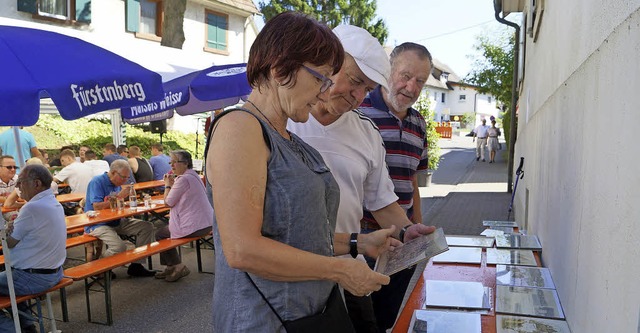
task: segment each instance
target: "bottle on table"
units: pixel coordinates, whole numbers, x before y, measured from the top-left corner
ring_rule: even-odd
[[[135,190],[133,186],[130,187],[129,198],[129,204],[131,209],[134,210],[137,208],[137,195]]]

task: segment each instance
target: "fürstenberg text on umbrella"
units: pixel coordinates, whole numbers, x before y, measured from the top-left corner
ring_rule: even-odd
[[[132,84],[119,84],[114,79],[113,86],[101,86],[97,84],[93,87],[87,88],[71,83],[70,88],[79,107],[80,111],[82,111],[84,107],[88,107],[102,103],[116,101],[121,101],[127,99],[136,99],[139,101],[144,101],[146,97],[142,84],[137,82]]]

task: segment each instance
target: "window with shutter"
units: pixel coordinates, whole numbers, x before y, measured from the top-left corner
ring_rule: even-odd
[[[32,13],[35,18],[59,21],[65,22],[70,24],[77,23],[91,23],[91,0],[17,0],[17,7],[18,11]]]
[[[163,6],[163,2],[160,0],[126,0],[126,31],[134,32],[136,37],[160,42],[162,35],[162,20],[164,15]]]
[[[206,11],[206,36],[205,51],[209,51],[219,53],[228,54],[228,42],[227,38],[228,24],[228,15],[207,10]]]

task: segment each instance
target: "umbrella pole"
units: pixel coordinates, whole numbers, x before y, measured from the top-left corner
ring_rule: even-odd
[[[7,226],[7,222],[0,213],[0,236],[2,244],[3,251],[5,259],[5,269],[7,277],[8,287],[13,317],[16,333],[20,333],[21,331],[19,318],[17,305],[12,273],[10,255],[10,251],[7,242],[7,235],[6,230]]]
[[[198,156],[199,136],[199,124],[200,118],[197,118],[196,129],[196,134],[195,151],[195,157],[197,160]]]
[[[20,136],[19,133],[19,127],[17,126],[13,126],[12,129],[13,129],[14,139],[18,156],[17,155],[18,161],[18,167],[23,168],[25,164],[25,160],[26,160],[22,153]]]

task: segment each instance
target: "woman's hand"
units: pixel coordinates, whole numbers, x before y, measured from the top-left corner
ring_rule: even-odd
[[[396,228],[394,224],[390,228],[378,230],[368,234],[359,234],[358,241],[358,252],[366,255],[370,257],[377,258],[382,253],[388,250],[392,250],[401,245],[403,243],[398,240],[391,237],[395,232]]]
[[[390,279],[388,276],[372,271],[367,264],[363,261],[345,258],[334,258],[337,260],[341,261],[341,273],[337,281],[339,285],[352,294],[358,296],[364,296],[374,291],[380,290],[381,286],[389,283]]]
[[[173,186],[173,185],[175,181],[175,175],[173,174],[167,174],[169,173],[165,174],[163,179],[165,184],[165,186]]]

